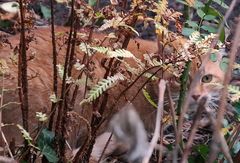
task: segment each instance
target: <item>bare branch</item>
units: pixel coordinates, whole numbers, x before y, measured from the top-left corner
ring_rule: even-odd
[[[150,145],[145,157],[144,156],[143,163],[148,163],[149,161],[155,146],[156,146],[160,133],[161,126],[161,122],[163,110],[164,99],[164,95],[166,87],[166,81],[164,80],[160,80],[159,85],[159,96],[158,107],[156,121],[155,129],[153,137],[150,143]]]

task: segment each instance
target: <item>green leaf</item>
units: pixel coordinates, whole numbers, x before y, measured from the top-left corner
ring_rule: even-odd
[[[186,5],[188,5],[185,1],[181,0],[176,0],[176,2]]]
[[[27,161],[23,160],[21,160],[20,163],[27,163]]]
[[[228,67],[229,61],[229,59],[225,57],[223,58],[222,59],[219,66],[220,66],[220,69],[225,72],[226,72]]]
[[[50,131],[45,128],[45,129],[42,130],[37,140],[37,144],[42,154],[46,157],[49,162],[53,163],[58,162],[58,158],[56,152],[52,148],[51,146],[54,139],[55,134],[54,133]]]
[[[199,145],[197,148],[197,150],[202,157],[203,158],[206,160],[209,152],[209,147],[206,145]]]
[[[203,10],[204,13],[207,13],[207,15],[210,15],[218,17],[222,19],[223,19],[223,15],[218,11],[215,9],[211,7],[204,7]]]
[[[239,141],[235,143],[233,147],[233,151],[236,155],[240,149],[240,142]]]
[[[207,25],[202,25],[201,28],[202,29],[211,33],[216,33],[217,31],[217,29],[211,26]]]
[[[44,129],[43,128],[42,133],[44,137],[46,142],[50,143],[53,142],[55,134],[53,132],[46,129]]]
[[[225,32],[224,27],[220,33],[219,39],[223,44],[225,40]]]
[[[142,89],[143,94],[144,96],[151,105],[156,108],[159,107],[157,105],[153,100],[151,96],[147,91],[146,89]]]
[[[210,54],[210,59],[212,62],[216,62],[217,60],[217,55],[215,53],[211,53],[213,54]]]
[[[41,4],[40,3],[40,8],[44,18],[46,19],[50,19],[51,17],[51,10],[47,7]]]
[[[189,20],[186,21],[186,22],[189,26],[195,28],[193,27],[198,27],[198,24],[196,22]]]
[[[184,27],[182,31],[182,34],[185,36],[190,36],[195,30],[192,28],[188,28]]]
[[[238,114],[240,114],[240,101],[236,102],[232,105],[235,107],[235,108]]]
[[[226,3],[225,4],[223,0],[214,0],[212,1],[218,4],[225,9],[228,9],[229,7]]]
[[[46,129],[43,129],[40,134],[37,140],[37,144],[40,149],[42,150],[46,144],[48,145],[52,143],[54,139],[54,133]]]
[[[95,6],[97,1],[98,0],[88,0],[88,4],[91,6]]]
[[[204,18],[204,20],[212,20],[216,19],[216,16],[212,15],[205,15]]]
[[[205,5],[200,1],[195,1],[194,8],[199,9],[199,8],[203,8]]]
[[[53,149],[53,147],[52,149],[49,145],[45,145],[41,152],[47,159],[49,162],[54,163],[58,162],[59,158],[58,158],[56,153]]]
[[[7,20],[0,20],[0,28],[6,29],[4,28],[9,28],[14,25],[13,24],[11,21]]]
[[[197,9],[197,13],[199,17],[203,19],[205,15],[204,11],[201,9]]]

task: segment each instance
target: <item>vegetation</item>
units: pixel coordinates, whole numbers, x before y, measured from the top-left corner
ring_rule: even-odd
[[[18,73],[18,101],[4,103],[5,93],[9,91],[1,83],[0,107],[2,111],[7,105],[20,104],[22,115],[22,124],[15,124],[21,132],[25,141],[23,146],[12,152],[6,139],[6,155],[22,162],[36,162],[40,159],[44,162],[88,162],[96,139],[103,127],[118,110],[123,99],[131,103],[136,102],[139,94],[143,94],[150,108],[155,112],[159,108],[152,91],[148,90],[148,85],[153,85],[161,79],[167,80],[166,91],[168,98],[164,98],[164,111],[161,119],[157,119],[162,125],[159,138],[161,144],[168,149],[165,157],[160,152],[152,155],[151,162],[165,162],[171,154],[173,163],[179,160],[183,162],[235,162],[240,161],[239,123],[240,109],[240,87],[230,83],[232,71],[239,71],[239,64],[235,63],[236,52],[238,47],[240,26],[236,27],[236,31],[228,59],[223,57],[219,66],[226,74],[223,83],[213,85],[222,88],[221,98],[215,118],[210,116],[212,127],[210,132],[197,132],[198,125],[207,99],[200,100],[195,119],[188,114],[190,92],[193,86],[189,86],[189,75],[193,71],[195,62],[204,56],[208,56],[212,62],[216,62],[216,55],[224,46],[227,36],[226,27],[228,18],[236,2],[233,0],[229,7],[223,0],[178,0],[174,3],[180,11],[169,7],[167,0],[134,0],[130,3],[126,0],[111,0],[108,5],[103,5],[97,0],[80,1],[70,0],[51,0],[49,6],[40,4],[40,11],[43,20],[49,20],[51,25],[52,49],[52,92],[50,97],[51,105],[46,113],[36,111],[36,118],[40,123],[34,134],[29,128],[29,114],[35,109],[30,107],[29,92],[29,86],[28,63],[31,57],[28,48],[34,40],[34,34],[31,38],[27,31],[34,31],[35,24],[34,15],[28,6],[31,3],[25,0],[19,0],[19,17],[15,20],[0,20],[0,28],[20,34],[20,41],[17,53]],[[144,29],[153,24],[158,47],[156,53],[144,53],[139,57],[127,48],[131,39],[141,35],[136,27],[140,21]],[[70,31],[63,33],[56,32],[55,23],[54,9],[59,4],[67,6],[71,9],[67,23]],[[73,152],[68,145],[69,136],[76,126],[70,123],[75,120],[83,131],[86,136],[80,140],[81,145],[73,157],[67,156],[67,151]],[[7,82],[5,78],[10,70],[8,64],[4,59],[0,59],[0,75],[2,83]],[[229,120],[223,115],[228,101],[235,111],[234,117]],[[95,30],[109,33],[103,40],[94,37]],[[87,117],[78,113],[74,110],[76,106],[91,113]],[[62,46],[66,51],[63,62],[58,53]],[[172,79],[178,83],[179,90],[173,90]],[[184,40],[184,45],[175,46],[177,40]],[[175,132],[165,131],[169,125],[174,127]],[[9,43],[1,37],[2,41],[0,48]],[[93,73],[100,69],[103,75]],[[3,130],[1,130],[2,139],[5,139]],[[100,64],[96,64],[96,60],[100,58]],[[2,124],[2,127],[8,127],[9,124]],[[188,123],[192,127],[186,129]],[[226,11],[222,14],[219,9]],[[180,96],[174,97],[175,92]]]

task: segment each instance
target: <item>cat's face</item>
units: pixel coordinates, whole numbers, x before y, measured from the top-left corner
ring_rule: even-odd
[[[193,79],[193,88],[191,92],[190,93],[191,98],[190,103],[190,105],[194,105],[198,103],[201,98],[205,96],[207,97],[207,100],[205,106],[206,110],[211,112],[217,109],[218,107],[219,98],[221,97],[222,86],[224,79],[225,72],[224,71],[221,67],[220,65],[222,61],[222,54],[218,54],[214,56],[217,56],[214,61],[209,58],[208,58],[204,61],[199,69],[199,71],[196,75],[195,79]]]

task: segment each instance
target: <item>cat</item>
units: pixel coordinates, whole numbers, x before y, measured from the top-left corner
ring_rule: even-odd
[[[127,118],[131,113],[126,113],[126,110],[134,110],[134,106],[130,105],[126,105],[121,112],[115,115],[115,118],[112,119],[110,123],[110,131],[105,132],[96,139],[96,143],[93,150],[92,155],[92,160],[99,161],[101,154],[103,155],[101,158],[101,162],[116,162],[116,160],[123,162],[141,162],[142,159],[147,151],[148,147],[143,145],[147,143],[145,138],[147,134],[144,129],[139,129],[135,126],[141,125],[142,121],[137,119],[132,122]],[[209,127],[211,124],[211,119],[208,117],[211,116],[215,119],[216,117],[223,88],[223,83],[225,75],[226,67],[222,66],[224,61],[227,62],[227,54],[224,48],[218,51],[207,56],[203,56],[204,59],[196,74],[192,75],[196,77],[192,80],[192,90],[189,90],[188,93],[190,97],[188,116],[194,116],[196,113],[196,108],[203,97],[206,97],[205,110],[202,114],[199,123],[200,130]],[[228,118],[228,123],[234,123],[234,115],[235,111],[232,105],[228,102],[226,109],[226,114],[225,118]],[[130,160],[130,153],[135,153],[139,158],[135,160]],[[111,135],[110,143],[103,154],[104,148]],[[134,133],[140,133],[139,130],[140,130],[142,134],[137,135],[131,134],[131,130],[138,130]],[[229,84],[235,85],[239,85],[239,82],[233,81]],[[125,138],[125,140],[115,139],[120,136]],[[138,151],[132,147],[139,145]],[[103,143],[105,145],[100,146],[99,142]],[[133,142],[135,142],[135,145],[129,145]],[[128,127],[127,131],[125,128],[126,124]],[[141,140],[141,143],[137,143],[139,139]],[[119,155],[119,151],[121,151],[122,155]],[[120,113],[125,110],[124,114]],[[116,117],[120,117],[116,121]],[[188,119],[184,120],[188,123]],[[167,126],[164,130],[168,130]],[[138,152],[142,150],[145,152]],[[115,130],[121,130],[117,132]],[[140,146],[140,144],[144,146]]]
[[[28,46],[28,55],[29,59],[28,64],[29,90],[29,107],[30,109],[29,114],[30,134],[38,126],[38,122],[36,118],[36,112],[50,113],[51,103],[48,97],[52,94],[52,59],[51,36],[49,28],[40,28],[32,31],[35,37],[28,37],[28,39],[32,39]],[[16,50],[15,46],[19,45],[19,35],[8,37],[9,41],[3,45],[0,51],[1,63],[6,62],[7,69],[3,77],[1,74],[1,81],[4,76],[4,85],[0,85],[0,88],[5,90],[3,98],[3,104],[7,104],[9,102],[18,102],[17,83],[17,74],[18,74],[16,61],[18,56],[13,54]],[[22,124],[21,111],[18,103],[12,103],[5,107],[2,112],[4,124],[12,124],[14,125],[3,127],[3,130],[6,136],[8,143],[14,139],[19,146],[23,140],[20,132],[15,125],[16,124]],[[145,128],[149,132],[153,131],[155,123],[154,122],[156,109],[148,103],[144,96],[140,93],[133,102],[136,109],[144,123]],[[144,58],[143,54],[148,54],[150,55],[158,52],[158,47],[156,42],[137,39],[131,39],[127,49],[131,52],[138,58],[143,61]],[[94,68],[93,82],[97,82],[98,80],[103,78],[106,70],[102,66],[105,56],[102,54],[97,54],[92,56],[93,70]],[[83,98],[84,88],[80,88],[78,91],[78,97],[73,110],[90,121],[92,114],[92,108],[83,109],[79,104]],[[62,39],[58,43],[59,50],[58,53],[58,62],[63,64],[66,47],[61,41],[65,42],[65,37],[61,34],[69,30],[64,27],[56,27],[56,36]],[[125,99],[132,99],[138,91],[142,84],[145,80],[140,79],[127,93],[124,97],[120,98],[115,110],[121,109],[125,104],[127,100]],[[109,90],[110,97],[109,102],[106,106],[109,110],[121,91],[125,89],[124,85],[118,85]],[[180,37],[176,37],[178,38],[169,43],[168,48],[169,53],[171,53],[171,47],[176,51],[182,48],[187,39]],[[73,134],[67,139],[72,148],[76,148],[77,141],[81,136],[81,130],[76,127]],[[107,34],[94,33],[92,38],[100,40],[93,40],[96,42],[101,42]],[[150,84],[148,91],[152,96],[156,95],[156,88]],[[76,48],[76,56],[81,60],[83,57],[83,52]],[[176,77],[166,72],[163,77],[166,79],[173,79]],[[196,96],[198,96],[197,91],[194,90],[192,96],[194,104],[196,102]],[[131,59],[127,59],[128,64],[133,66],[137,63]],[[179,85],[172,83],[172,88],[179,92]],[[195,70],[198,69],[193,63],[191,74],[194,74]],[[108,46],[111,42],[104,41],[103,46]],[[77,71],[73,72],[73,76],[77,76]],[[219,72],[222,80],[222,73],[220,70]],[[69,130],[70,135],[73,130]],[[83,39],[88,40],[88,37]],[[3,147],[3,142],[1,144]]]
[[[51,104],[49,97],[52,93],[52,56],[51,37],[50,28],[40,28],[32,30],[33,38],[31,34],[26,38],[32,40],[28,45],[28,68],[29,90],[29,120],[30,134],[38,126],[38,122],[36,118],[36,112],[50,113]],[[3,103],[4,104],[10,103],[9,105],[5,106],[2,113],[3,117],[3,124],[14,124],[9,126],[3,127],[3,130],[6,135],[7,141],[9,142],[14,139],[18,145],[22,143],[23,140],[20,132],[16,126],[16,124],[22,124],[20,106],[18,102],[17,78],[18,74],[17,58],[17,54],[16,54],[20,38],[20,34],[9,37],[5,40],[5,43],[1,42],[2,46],[0,52],[1,63],[7,67],[4,74],[0,73],[1,80],[5,83],[0,85],[1,90],[4,88]],[[158,48],[156,42],[137,39],[131,39],[127,49],[142,61],[144,59],[143,54],[151,54],[156,53]],[[106,70],[103,68],[102,63],[106,57],[102,54],[94,55],[90,63],[93,67],[93,82],[97,82],[98,80],[103,78]],[[66,51],[66,47],[63,43],[65,39],[62,34],[68,30],[68,28],[62,27],[56,27],[56,35],[62,39],[58,43],[58,64],[64,64],[64,55]],[[82,109],[78,104],[83,100],[84,88],[79,88],[77,100],[73,110],[90,120],[92,116],[92,109]],[[125,88],[122,84],[116,88],[112,88],[109,92],[111,95],[110,101],[107,107],[110,107],[117,97],[117,93],[121,92]],[[135,102],[135,103],[143,108],[150,107],[143,96]],[[93,40],[96,42],[105,39],[106,34],[93,33],[93,38],[99,40]],[[140,109],[139,111],[141,115],[146,115],[154,110],[148,109]],[[139,89],[133,87],[132,91],[128,91],[128,96],[132,98]],[[84,53],[77,48],[76,49],[77,58],[82,59]],[[121,108],[126,102],[125,98],[121,98],[117,108]],[[135,61],[130,59],[126,61],[131,65],[136,65]],[[71,138],[74,142],[70,144],[74,147],[76,144],[76,138]],[[109,42],[105,41],[102,46],[109,45]],[[76,70],[72,75],[76,77],[78,72]],[[135,84],[141,85],[142,81]],[[84,40],[89,40],[85,36]],[[3,141],[0,145],[4,145]]]

